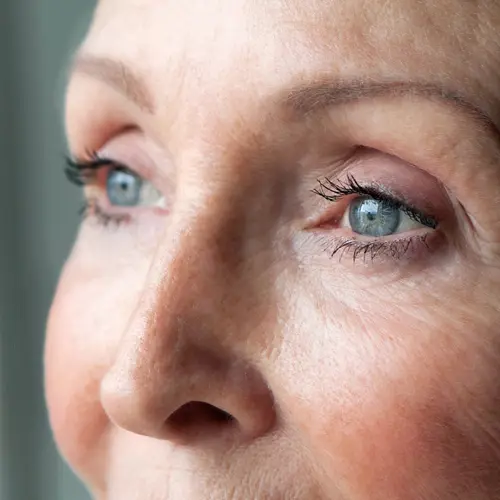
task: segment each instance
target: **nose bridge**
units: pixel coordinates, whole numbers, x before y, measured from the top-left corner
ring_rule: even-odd
[[[201,358],[222,368],[222,363],[211,356],[196,356],[200,349],[211,350],[215,342],[219,347],[224,341],[217,318],[222,316],[222,309],[232,288],[231,281],[237,281],[242,258],[242,235],[231,229],[231,224],[224,221],[224,208],[205,208],[194,210],[180,206],[173,214],[169,226],[157,247],[139,303],[119,349],[124,351],[129,360],[137,358],[132,364],[140,371],[144,362],[170,372],[177,369],[176,365],[182,365],[185,372],[193,362],[198,365]]]
[[[224,343],[224,335],[220,334],[221,322],[232,317],[223,314],[230,301],[234,311],[243,295],[238,292],[243,288],[247,290],[244,296],[248,298],[248,289],[253,281],[250,269],[265,263],[255,263],[255,254],[262,254],[267,244],[264,237],[267,230],[258,231],[259,217],[252,213],[257,200],[252,200],[251,192],[256,190],[252,177],[237,172],[239,165],[227,158],[218,158],[201,148],[187,148],[179,160],[179,176],[175,203],[165,229],[152,260],[140,302],[133,321],[139,323],[142,336],[157,336],[172,345],[177,342],[176,337],[187,338],[194,336],[201,343],[205,331],[219,331],[218,343]],[[131,336],[137,335],[136,328],[130,328],[127,334]],[[187,333],[193,329],[197,330],[195,335]]]
[[[251,286],[255,274],[261,268],[269,267],[272,257],[274,230],[284,210],[284,182],[278,182],[272,168],[267,170],[262,163],[256,168],[248,153],[218,154],[204,147],[194,147],[180,156],[178,168],[180,172],[175,205],[166,232],[159,245],[152,267],[151,280],[157,283],[161,279],[163,287],[157,287],[164,294],[174,293],[177,299],[187,297],[191,303],[197,297],[197,314],[202,314],[205,306],[210,300],[227,301],[229,295],[234,299],[238,299],[235,286]],[[215,139],[210,135],[204,142],[215,144]],[[221,146],[221,150],[232,148]]]
[[[278,227],[283,220],[283,214],[289,215],[286,180],[260,156],[255,160],[252,148],[235,148],[228,144],[207,148],[206,144],[216,144],[215,138],[209,135],[202,142],[204,146],[186,147],[178,159],[179,178],[175,204],[164,235],[159,244],[151,266],[145,290],[143,311],[163,330],[163,337],[172,325],[174,331],[195,329],[197,342],[207,337],[207,342],[225,344],[229,336],[232,349],[238,339],[235,333],[239,331],[244,340],[246,330],[259,314],[258,309],[267,308],[272,301],[274,278],[279,271],[276,261]]]
[[[228,200],[224,194],[203,197],[199,193],[194,200],[186,199],[179,202],[170,222],[167,230],[159,245],[151,267],[149,282],[154,284],[153,288],[156,304],[155,309],[161,311],[184,310],[197,316],[210,315],[216,311],[213,302],[223,301],[231,286],[231,281],[242,280],[245,266],[245,249],[247,236],[244,230],[244,214],[239,213],[239,208]],[[173,307],[166,307],[168,303]]]

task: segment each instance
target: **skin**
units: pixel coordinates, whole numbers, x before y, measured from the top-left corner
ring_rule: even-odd
[[[166,199],[165,209],[144,207],[121,210],[127,222],[103,225],[90,212],[64,270],[49,319],[45,361],[47,401],[54,434],[62,454],[98,500],[290,499],[331,500],[495,499],[500,497],[500,220],[498,210],[500,187],[499,80],[500,4],[492,0],[460,1],[259,0],[102,0],[78,57],[67,94],[67,131],[71,155],[82,158],[91,150],[123,163],[153,184]],[[428,245],[410,245],[409,251],[355,258],[349,250],[332,255],[339,237],[352,233],[341,218],[353,196],[331,202],[312,192],[319,179],[342,177],[351,172],[360,183],[381,183],[437,218],[438,229],[420,226],[392,239],[426,233]],[[290,89],[323,82],[423,82],[445,87],[462,97],[454,102],[418,93],[391,91],[361,99],[344,98],[304,113],[304,106],[290,103]],[[104,184],[97,182],[85,191],[106,204]],[[129,68],[110,78],[111,59]],[[142,84],[130,86],[131,75]]]

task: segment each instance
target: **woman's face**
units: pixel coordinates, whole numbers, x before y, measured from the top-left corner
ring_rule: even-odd
[[[46,351],[46,382],[51,421],[60,450],[99,500],[281,499],[338,500],[494,499],[500,496],[500,159],[499,5],[496,1],[230,0],[103,0],[98,6],[93,26],[75,60],[67,97],[67,128],[72,161],[67,173],[85,186],[86,210],[78,240],[63,273],[50,318]]]

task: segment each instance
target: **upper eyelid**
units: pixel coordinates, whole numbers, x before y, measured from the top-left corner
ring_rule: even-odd
[[[119,161],[105,156],[101,156],[97,151],[91,151],[86,153],[85,157],[80,158],[76,156],[73,161],[83,166],[88,165],[90,168],[95,167],[110,165],[121,165],[127,167]]]
[[[95,157],[93,160],[85,160],[73,158],[68,156],[66,159],[66,165],[64,172],[67,178],[70,182],[79,186],[84,186],[95,180],[98,171],[103,168],[111,166],[121,167],[133,173],[127,166],[108,159]]]
[[[312,190],[312,192],[330,201],[336,201],[341,198],[353,194],[361,194],[369,196],[382,201],[388,201],[399,206],[404,206],[418,210],[399,196],[384,189],[380,186],[360,184],[351,174],[348,174],[345,182],[339,179],[334,180],[327,178],[318,180],[320,187]],[[328,195],[324,190],[331,192],[333,195]]]
[[[97,153],[92,153],[92,159],[81,159],[69,157],[68,156],[66,161],[69,166],[77,169],[84,170],[86,169],[91,170],[99,170],[100,168],[109,167],[119,168],[125,170],[135,173],[134,170],[124,163],[114,159],[99,156]]]
[[[122,169],[138,177],[145,183],[150,183],[168,199],[172,199],[175,195],[175,178],[162,171],[170,166],[169,160],[158,155],[155,150],[146,150],[141,137],[134,134],[130,137],[132,142],[124,141],[103,146],[101,150],[89,149],[84,149],[82,153],[76,154],[70,150],[66,158],[71,171],[78,171],[78,167],[89,167],[89,184],[102,184],[103,177],[95,177],[100,168],[115,167]],[[160,162],[163,169],[156,167]],[[73,178],[68,179],[74,183]],[[76,165],[76,169],[70,167]]]
[[[401,210],[414,219],[435,229],[438,225],[438,221],[435,216],[428,214],[392,193],[384,192],[385,190],[372,185],[364,185],[359,183],[352,175],[348,175],[346,181],[325,179],[329,186],[324,184],[319,178],[320,189],[316,188],[311,191],[316,194],[332,202],[338,201],[342,198],[353,194],[357,194],[369,196],[380,201],[388,202],[396,208]],[[331,197],[323,192],[323,188],[331,191],[335,194]]]

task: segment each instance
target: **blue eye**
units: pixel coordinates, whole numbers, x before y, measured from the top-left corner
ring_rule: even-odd
[[[380,237],[394,234],[399,228],[403,214],[402,210],[387,202],[382,200],[377,200],[367,196],[362,196],[353,201],[349,208],[349,223],[352,230],[359,234],[367,236]]]
[[[115,169],[110,171],[106,183],[107,194],[110,204],[114,206],[131,207],[139,205],[141,201],[141,194],[143,182],[141,178],[129,171],[124,169]]]

